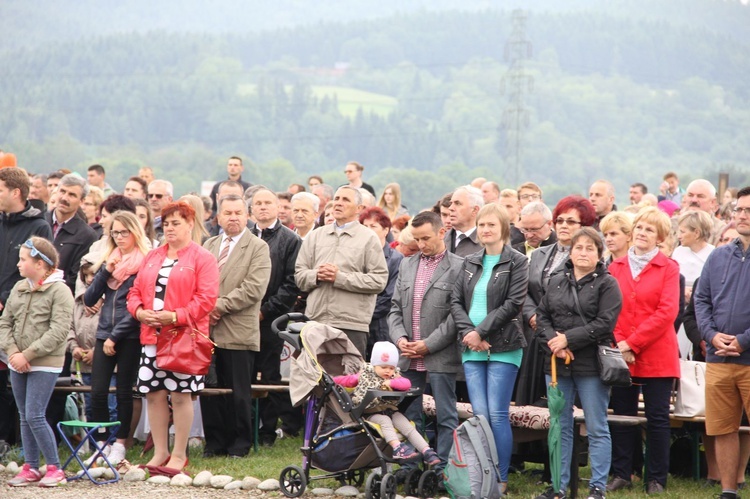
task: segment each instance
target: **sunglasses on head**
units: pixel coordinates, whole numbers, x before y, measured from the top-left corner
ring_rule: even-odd
[[[54,267],[52,260],[47,256],[39,251],[35,246],[32,240],[28,239],[24,244],[24,247],[30,249],[30,256],[33,258],[39,257],[51,267]]]

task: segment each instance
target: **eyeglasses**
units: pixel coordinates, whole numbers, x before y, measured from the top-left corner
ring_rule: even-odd
[[[742,213],[747,216],[750,217],[750,207],[743,208],[739,207],[735,207],[732,211],[734,215],[738,215]]]
[[[525,235],[529,234],[538,233],[539,232],[547,226],[547,222],[541,226],[537,228],[531,228],[527,229],[525,228],[517,227],[520,231],[521,233]]]
[[[572,226],[581,225],[581,222],[573,219],[556,218],[555,223],[558,225],[565,225]]]
[[[119,237],[125,238],[129,237],[131,233],[128,229],[120,231],[115,231],[111,230],[110,232],[110,236],[114,239],[121,238]]]
[[[522,200],[532,200],[541,199],[541,196],[538,194],[525,194],[518,197]]]
[[[54,267],[54,264],[50,258],[38,250],[31,239],[29,239],[23,244],[26,248],[30,249],[30,256],[33,258],[39,257],[51,267]]]
[[[164,196],[164,194],[160,194],[150,193],[148,195],[149,199],[155,198],[158,199],[162,199]]]

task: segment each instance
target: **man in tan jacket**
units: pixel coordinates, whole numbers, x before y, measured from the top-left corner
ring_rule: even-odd
[[[362,196],[358,189],[343,185],[335,192],[333,211],[335,222],[312,231],[303,242],[295,266],[295,278],[298,286],[302,291],[309,292],[305,314],[309,318],[344,331],[363,356],[365,355],[370,322],[374,311],[377,295],[385,288],[388,278],[388,270],[382,247],[375,233],[358,222],[358,215],[362,208]]]
[[[206,442],[204,456],[227,455],[241,457],[248,454],[252,441],[252,404],[251,385],[254,372],[255,353],[260,350],[260,334],[259,317],[260,305],[270,279],[271,263],[268,245],[247,230],[248,210],[243,197],[236,195],[228,195],[218,200],[217,219],[224,233],[206,241],[204,247],[216,256],[220,270],[219,295],[215,308],[210,314],[212,338],[217,345],[215,352],[215,364],[219,387],[233,389],[232,395],[202,398],[201,405]]]

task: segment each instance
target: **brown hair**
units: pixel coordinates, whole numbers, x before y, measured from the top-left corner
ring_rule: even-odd
[[[57,251],[52,242],[44,238],[36,236],[34,236],[29,239],[38,252],[42,254],[54,263],[51,267],[49,265],[40,255],[34,256],[32,258],[43,261],[48,268],[55,269],[59,266],[59,256]],[[26,247],[22,245],[21,248]]]
[[[4,182],[8,190],[19,189],[21,196],[21,201],[25,202],[28,197],[30,189],[30,179],[26,172],[20,168],[16,167],[0,168],[0,180]]]
[[[571,248],[575,245],[578,240],[582,238],[586,238],[592,241],[596,247],[599,259],[601,259],[603,255],[604,247],[603,243],[599,234],[596,230],[591,227],[583,227],[575,232],[571,240]]]

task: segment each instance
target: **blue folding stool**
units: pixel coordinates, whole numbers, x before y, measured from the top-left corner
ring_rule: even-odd
[[[70,481],[78,479],[85,475],[96,485],[114,483],[120,480],[121,476],[117,470],[103,453],[104,448],[108,445],[111,445],[116,439],[116,435],[121,423],[119,421],[111,422],[85,422],[77,420],[70,421],[62,421],[57,424],[57,429],[63,440],[71,451],[71,455],[61,467],[64,471],[74,458],[79,464],[83,472],[75,475],[67,480]],[[112,470],[115,478],[103,481],[100,481],[91,476],[89,472],[89,467],[93,465],[100,455],[108,468]],[[63,427],[78,429],[85,429],[86,433],[77,446],[73,445],[63,430]],[[87,466],[77,453],[87,442],[92,445],[95,450],[91,457],[91,465]],[[109,437],[104,441],[97,441],[94,436],[101,431],[109,431]]]

